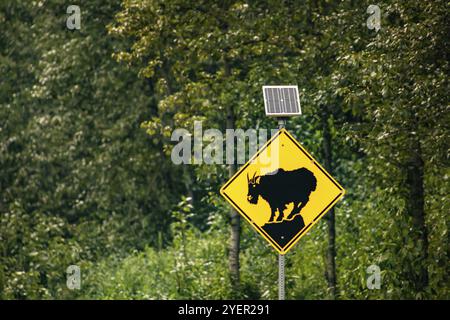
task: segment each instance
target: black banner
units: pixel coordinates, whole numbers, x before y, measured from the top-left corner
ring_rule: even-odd
[[[189,320],[218,319],[291,319],[320,318],[353,317],[357,318],[376,317],[382,319],[388,315],[393,308],[395,312],[402,314],[402,318],[409,314],[419,316],[422,312],[423,316],[431,307],[434,312],[438,312],[437,307],[445,307],[448,301],[308,301],[290,300],[286,301],[242,300],[165,300],[137,301],[79,301],[0,301],[0,309],[2,314],[12,313],[16,318],[22,314],[41,315],[48,317],[54,316],[59,319],[71,318],[84,320],[86,317],[99,316],[103,319],[106,315],[116,318],[134,319],[137,315],[141,319],[185,319]]]

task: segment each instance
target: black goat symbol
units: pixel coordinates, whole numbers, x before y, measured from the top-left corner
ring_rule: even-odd
[[[269,222],[274,222],[276,211],[280,212],[279,213],[276,221],[282,221],[284,218],[283,210],[291,203],[293,203],[293,209],[286,218],[290,220],[303,209],[308,202],[310,194],[316,189],[317,181],[313,173],[305,168],[300,168],[290,171],[286,171],[281,168],[273,172],[261,176],[254,174],[251,179],[247,173],[248,189],[247,200],[252,204],[257,204],[259,197],[267,201],[271,209],[271,214]]]

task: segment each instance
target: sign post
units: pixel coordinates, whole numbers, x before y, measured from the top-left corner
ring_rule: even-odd
[[[278,257],[279,266],[278,289],[279,292],[278,297],[279,300],[285,300],[285,257],[283,254],[279,254]]]
[[[279,272],[278,275],[278,299],[281,300],[285,300],[285,257],[283,254],[279,254],[278,257]],[[286,118],[282,117],[278,117],[278,129],[280,130],[286,127]]]

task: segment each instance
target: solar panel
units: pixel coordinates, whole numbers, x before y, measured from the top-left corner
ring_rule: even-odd
[[[301,113],[300,103],[298,91],[298,86],[263,86],[264,102],[266,115],[271,116],[289,116],[300,115]]]

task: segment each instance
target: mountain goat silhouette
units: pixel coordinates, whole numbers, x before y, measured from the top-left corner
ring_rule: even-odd
[[[257,204],[259,197],[267,201],[271,209],[271,214],[269,222],[274,222],[276,211],[280,212],[279,213],[276,221],[282,221],[284,218],[283,210],[287,207],[288,204],[293,203],[293,209],[286,218],[290,220],[303,209],[308,202],[310,194],[316,189],[317,181],[313,173],[305,168],[300,168],[290,171],[286,171],[281,168],[273,172],[260,176],[256,176],[256,171],[251,179],[247,173],[248,189],[247,200],[252,204]]]

